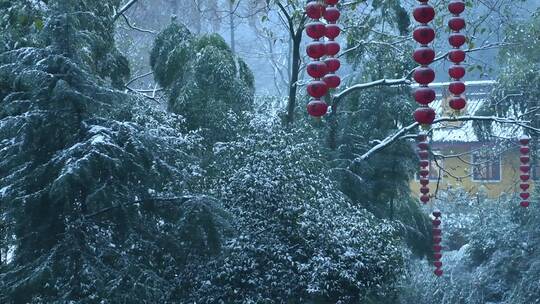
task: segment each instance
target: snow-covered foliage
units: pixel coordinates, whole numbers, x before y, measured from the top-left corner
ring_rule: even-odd
[[[401,303],[459,303],[478,304],[485,303],[516,304],[535,303],[540,297],[538,282],[540,271],[536,261],[540,258],[539,244],[540,245],[538,216],[539,210],[536,206],[525,209],[519,206],[519,198],[509,197],[498,200],[493,200],[467,196],[454,192],[452,197],[440,204],[443,215],[442,225],[443,235],[443,265],[445,276],[438,278],[432,275],[433,267],[424,261],[410,260],[409,274],[404,282]]]
[[[255,134],[234,142],[215,144],[215,158],[208,170],[212,179],[207,182],[211,185],[213,195],[221,200],[226,210],[234,216],[233,227],[239,233],[224,246],[225,254],[213,263],[215,270],[208,274],[207,281],[192,298],[207,302],[277,303],[282,302],[353,303],[379,299],[391,299],[394,295],[394,282],[400,273],[402,245],[392,224],[386,221],[377,219],[363,209],[352,205],[329,177],[329,168],[324,161],[314,132],[299,132],[287,133],[277,126],[264,124],[256,127]]]
[[[235,56],[222,38],[216,34],[194,37],[184,25],[173,22],[158,35],[151,56],[151,65],[156,78],[161,86],[170,89],[169,110],[182,115],[186,118],[187,127],[192,130],[201,129],[207,141],[211,143],[216,141],[231,140],[238,132],[238,121],[244,119],[244,111],[250,111],[253,107],[254,82],[252,73],[241,58]]]

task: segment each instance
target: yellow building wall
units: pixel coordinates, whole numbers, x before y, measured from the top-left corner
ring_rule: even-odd
[[[442,176],[439,180],[430,180],[430,193],[435,193],[436,188],[443,191],[452,188],[461,188],[473,195],[477,193],[480,187],[486,190],[488,197],[493,198],[497,198],[503,193],[511,194],[520,192],[519,184],[521,184],[519,168],[520,164],[519,157],[519,152],[517,148],[504,151],[501,155],[501,176],[500,181],[474,181],[472,175],[472,155],[470,151],[475,148],[461,146],[441,148],[439,149],[435,146],[433,152],[445,155],[450,155],[465,154],[461,156],[443,159],[437,161],[445,170],[441,172]],[[411,179],[410,186],[411,190],[415,195],[420,196],[418,179]],[[531,171],[530,187],[530,191],[533,191],[534,185]]]

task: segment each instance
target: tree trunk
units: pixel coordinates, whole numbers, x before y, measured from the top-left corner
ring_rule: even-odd
[[[295,35],[291,37],[293,41],[292,48],[292,55],[291,74],[289,86],[289,98],[287,108],[287,114],[286,121],[287,125],[291,125],[294,121],[294,113],[296,105],[297,82],[299,77],[300,67],[300,46],[302,35],[302,28],[301,26]]]
[[[235,53],[235,34],[234,13],[234,0],[230,0],[229,3],[229,16],[230,36],[230,43],[232,52]]]

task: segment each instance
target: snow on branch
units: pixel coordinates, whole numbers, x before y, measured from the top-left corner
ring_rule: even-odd
[[[366,83],[357,84],[347,88],[339,93],[335,94],[333,97],[333,109],[337,109],[337,104],[346,96],[355,91],[362,90],[377,86],[386,86],[409,85],[411,82],[411,78],[415,69],[412,69],[405,74],[402,78],[392,79],[381,79],[373,81]],[[491,49],[510,44],[508,43],[489,43],[475,48],[464,50],[467,53]],[[436,57],[433,62],[439,61],[447,57],[448,53],[447,52]]]
[[[474,121],[489,121],[504,124],[513,124],[536,133],[540,133],[540,128],[536,128],[529,125],[530,121],[524,121],[511,118],[507,118],[494,116],[480,116],[468,115],[470,116],[452,117],[442,117],[434,120],[433,124],[444,122]],[[418,122],[415,122],[402,128],[395,133],[378,142],[378,143],[366,152],[353,160],[353,164],[360,162],[368,158],[373,154],[383,149],[398,140],[404,138],[407,133],[419,126]]]
[[[115,21],[122,15],[132,6],[139,0],[131,0],[127,3],[122,7],[121,7],[119,11],[115,13],[115,14],[113,17],[113,22]]]

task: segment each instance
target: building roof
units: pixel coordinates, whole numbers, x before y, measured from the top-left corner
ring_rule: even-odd
[[[440,123],[433,126],[432,140],[435,142],[458,142],[462,143],[466,142],[470,143],[480,141],[475,134],[472,121],[456,122]],[[478,81],[464,81],[467,87],[466,94],[467,105],[463,113],[466,115],[474,115],[483,106],[485,102],[489,102],[490,94],[494,86],[497,82],[494,80],[482,80]],[[429,85],[436,90],[436,100],[429,105],[436,110],[437,117],[452,115],[445,98],[448,96],[447,89],[450,82],[437,82]],[[505,138],[514,138],[523,132],[520,128],[512,125],[496,123],[491,124],[494,137]]]

